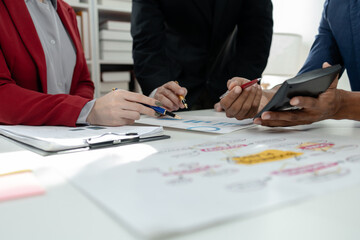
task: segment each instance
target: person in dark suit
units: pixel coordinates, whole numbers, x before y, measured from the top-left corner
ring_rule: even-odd
[[[219,97],[227,90],[227,81],[233,77],[238,76],[250,79],[260,78],[267,62],[273,32],[272,7],[271,0],[142,0],[133,0],[131,21],[132,27],[134,68],[135,74],[145,95],[153,96],[164,104],[169,110],[177,110],[184,107],[177,95],[186,95],[186,100],[191,109],[211,108],[219,101]]]
[[[266,126],[287,126],[307,124],[327,119],[343,119],[360,120],[360,83],[360,0],[326,0],[318,33],[312,47],[307,59],[299,74],[323,67],[338,64],[342,65],[347,71],[352,91],[348,91],[337,89],[338,77],[325,93],[321,94],[318,98],[306,97],[293,97],[289,103],[302,109],[301,110],[281,112],[264,112],[260,118],[255,119],[254,123]],[[268,95],[268,99],[263,100],[265,104],[270,98]],[[244,114],[240,111],[238,116]],[[240,80],[238,83],[233,85],[241,84]]]

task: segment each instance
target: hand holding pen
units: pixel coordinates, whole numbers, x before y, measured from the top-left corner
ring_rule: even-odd
[[[164,116],[168,116],[177,119],[181,119],[181,117],[180,117],[174,113],[169,111],[162,107],[161,108],[162,104],[160,102],[156,101],[155,104],[157,106],[147,104],[142,102],[136,102],[144,106],[154,110],[155,112],[155,116],[157,117]],[[113,88],[112,91],[114,91],[118,90],[118,88]]]
[[[140,114],[145,114],[149,116],[157,117],[162,115],[153,109],[149,107],[143,105],[156,106],[162,105],[159,101],[141,94],[127,91],[123,90],[116,90],[118,91],[113,91],[95,100],[95,102],[86,120],[90,124],[94,125],[115,126],[119,126],[133,124],[136,120],[140,119]]]
[[[181,95],[178,95],[179,98],[183,104],[186,109],[188,109],[188,104],[187,106],[186,100],[184,96],[180,94]],[[179,81],[174,81],[176,84],[181,85],[177,82]]]
[[[249,87],[250,87],[255,84],[259,84],[261,80],[261,78],[256,78],[258,79],[255,79],[251,81],[246,82],[240,85],[240,88],[243,90]],[[231,80],[229,80],[230,84],[228,82],[229,88],[230,89],[232,89],[237,86],[236,83],[237,85],[236,81],[239,80],[235,78]],[[224,94],[219,97],[220,100],[224,98],[230,91],[228,89]],[[240,77],[239,79],[241,79]]]
[[[261,79],[260,78],[250,81],[246,79],[236,77],[228,81],[228,91],[220,97],[221,101],[220,102],[221,107],[225,110],[227,117],[234,117],[239,120],[247,118],[252,118],[257,112],[261,101],[262,91],[260,85],[255,83],[259,83]]]
[[[154,98],[158,100],[162,103],[164,108],[168,109],[170,111],[175,111],[181,108],[182,109],[187,107],[185,100],[183,100],[187,93],[187,89],[183,87],[182,87],[175,81],[171,81],[166,83],[158,88],[157,89]]]

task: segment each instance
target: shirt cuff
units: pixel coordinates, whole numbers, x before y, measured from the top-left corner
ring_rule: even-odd
[[[86,103],[82,109],[80,113],[76,122],[76,124],[84,124],[89,125],[89,124],[86,120],[94,105],[96,99],[95,99]]]
[[[154,98],[155,95],[158,88],[155,89],[151,92],[149,96],[150,98]]]

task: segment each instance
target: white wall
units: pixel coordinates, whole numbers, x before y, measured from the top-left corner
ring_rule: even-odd
[[[274,9],[273,13],[274,21],[274,32],[281,33],[293,33],[298,34],[302,36],[303,43],[301,48],[299,64],[299,69],[303,64],[309,52],[311,46],[317,33],[318,28],[320,21],[325,0],[272,0]],[[350,90],[348,79],[345,73],[339,83],[339,88],[346,89]]]
[[[303,47],[301,53],[301,65],[305,60],[313,41],[317,31],[321,17],[323,6],[325,0],[272,0],[274,8],[273,14],[274,20],[274,32],[287,33],[291,33],[300,34],[303,39]]]

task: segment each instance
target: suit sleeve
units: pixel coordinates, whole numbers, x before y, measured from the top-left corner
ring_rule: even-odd
[[[138,80],[145,95],[149,95],[153,90],[169,81],[173,80],[170,73],[169,59],[166,55],[165,48],[163,47],[165,40],[165,36],[164,17],[161,11],[158,1],[152,0],[133,0],[133,3],[131,19],[131,32],[133,39],[133,47],[134,69],[135,75]]]
[[[326,1],[319,28],[318,33],[312,46],[309,54],[303,66],[298,74],[304,73],[313,70],[321,68],[323,63],[327,62],[332,65],[339,64],[343,65],[344,64],[339,50],[336,42],[329,25],[327,19],[327,7],[328,1]]]
[[[272,39],[273,27],[272,10],[273,8],[270,0],[253,0],[251,1],[244,1],[242,14],[240,14],[237,27],[238,27],[237,35],[236,54],[233,60],[229,65],[229,72],[238,74],[236,75],[250,79],[261,77],[262,73],[266,66]]]
[[[12,78],[1,49],[0,50],[0,124],[6,124],[15,125],[19,124],[26,125],[54,125],[75,126],[77,118],[82,108],[82,107],[90,100],[82,97],[63,94],[52,95],[38,92],[20,87],[16,83]]]
[[[78,117],[83,107],[93,96],[94,87],[89,75],[85,59],[82,60],[77,73],[74,72],[77,76],[78,83],[72,91],[72,95],[66,94],[58,94],[54,95],[42,93],[19,86],[16,81],[12,76],[17,74],[10,72],[7,62],[2,50],[4,46],[0,46],[0,124],[4,124],[15,125],[19,124],[26,125],[48,125],[71,126],[75,126]],[[81,55],[80,57],[84,58],[82,50],[76,52]],[[74,27],[75,18],[72,22]]]

